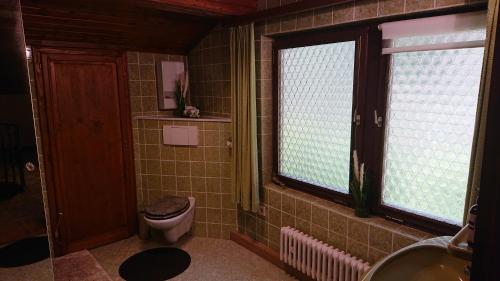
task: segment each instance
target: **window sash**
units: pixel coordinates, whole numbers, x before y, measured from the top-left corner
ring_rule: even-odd
[[[279,82],[277,78],[279,77],[279,51],[284,49],[317,45],[350,41],[355,41],[356,46],[355,51],[354,77],[353,96],[353,108],[351,112],[354,113],[354,107],[363,102],[359,99],[365,95],[359,93],[366,90],[364,80],[360,83],[358,83],[361,77],[366,77],[366,60],[365,51],[367,47],[369,27],[351,27],[349,28],[343,28],[333,31],[313,32],[280,38],[275,39],[273,46],[273,112],[274,132],[273,143],[274,147],[273,164],[273,174],[275,180],[292,188],[340,203],[348,205],[351,200],[351,195],[347,194],[295,179],[280,174],[279,165],[279,155],[278,153],[279,141],[278,137],[280,124],[278,119],[279,103]],[[351,122],[351,146],[350,151],[352,151],[354,145],[360,146],[359,137],[362,133],[360,129]],[[351,176],[349,171],[349,181]]]

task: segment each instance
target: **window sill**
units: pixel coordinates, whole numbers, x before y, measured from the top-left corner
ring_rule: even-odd
[[[324,199],[321,198],[283,185],[283,186],[271,182],[263,185],[265,189],[274,191],[293,198],[296,200],[300,200],[308,202],[313,206],[325,209],[329,211],[345,217],[347,221],[351,220],[355,220],[373,227],[381,228],[389,231],[395,234],[400,235],[416,242],[425,239],[434,237],[434,235],[430,233],[391,221],[377,215],[373,215],[368,218],[359,218],[354,213],[354,209],[347,206]],[[269,197],[266,195],[266,203],[271,207],[275,208],[278,206],[274,206],[269,201]],[[349,230],[347,234],[349,237]]]
[[[175,121],[196,122],[212,122],[229,123],[232,121],[230,118],[216,117],[215,116],[203,115],[203,118],[174,117],[166,116],[138,116],[134,117],[134,119],[139,120],[158,120]]]

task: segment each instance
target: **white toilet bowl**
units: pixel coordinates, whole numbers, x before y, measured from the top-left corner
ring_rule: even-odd
[[[145,221],[151,228],[156,229],[162,231],[165,239],[169,243],[175,243],[179,238],[190,230],[192,226],[194,219],[195,201],[195,197],[188,197],[189,201],[189,206],[187,210],[176,216],[171,218],[162,220],[154,219],[150,219],[144,216]]]

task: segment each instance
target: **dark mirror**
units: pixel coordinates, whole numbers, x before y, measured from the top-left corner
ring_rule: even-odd
[[[43,280],[53,280],[52,265],[50,255],[41,178],[39,167],[33,115],[29,84],[30,80],[28,72],[25,42],[19,0],[3,0],[0,4],[0,37],[3,41],[0,45],[0,196],[0,280],[4,281]]]

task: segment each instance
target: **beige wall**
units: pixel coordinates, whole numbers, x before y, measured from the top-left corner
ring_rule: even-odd
[[[215,116],[229,117],[231,114],[230,74],[229,59],[229,33],[227,28],[218,27],[213,30],[204,38],[200,42],[189,54],[189,62],[191,97],[192,105],[198,106],[203,113]]]
[[[430,234],[407,227],[376,217],[362,219],[355,217],[352,209],[289,188],[277,186],[271,183],[272,167],[272,94],[271,60],[272,36],[280,33],[334,26],[338,24],[398,14],[405,14],[454,6],[467,5],[482,1],[458,0],[366,0],[348,4],[324,8],[283,17],[272,18],[255,24],[256,51],[258,130],[260,174],[263,181],[262,191],[266,212],[265,217],[238,210],[238,226],[239,232],[246,234],[276,250],[279,248],[279,227],[291,225],[336,247],[350,252],[370,262],[374,262],[384,256],[409,244],[430,236]],[[190,59],[195,55],[198,60],[209,59],[203,57],[211,55],[206,50],[210,43],[210,35],[204,39],[203,45],[197,46],[190,55]],[[260,10],[286,4],[295,1],[291,0],[260,0],[258,4]],[[194,63],[199,67],[197,75],[203,76],[214,70],[202,64]],[[192,92],[193,97],[205,95],[201,90]],[[227,48],[224,54],[217,55],[230,57]],[[216,32],[224,34],[228,33],[220,30]],[[230,40],[226,34],[223,40]],[[220,94],[216,90],[215,95]]]
[[[236,207],[231,201],[231,160],[230,149],[225,145],[231,134],[231,122],[218,122],[178,121],[147,119],[153,117],[169,117],[171,112],[157,111],[156,94],[156,79],[154,61],[160,59],[183,59],[178,56],[170,56],[166,54],[134,53],[129,51],[129,84],[133,117],[134,153],[136,174],[137,196],[139,210],[166,195],[195,196],[196,204],[194,234],[198,236],[229,239],[229,231],[236,231]],[[164,145],[162,139],[162,129],[164,125],[197,126],[199,130],[199,147],[188,147]],[[134,118],[143,115],[141,119]]]

